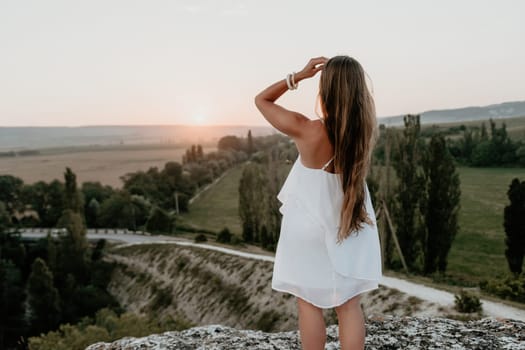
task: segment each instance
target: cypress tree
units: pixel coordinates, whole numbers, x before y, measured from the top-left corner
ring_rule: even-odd
[[[82,283],[87,282],[88,276],[87,260],[88,242],[86,236],[86,230],[83,209],[83,201],[79,191],[77,190],[76,175],[72,172],[70,168],[66,168],[65,177],[65,191],[64,195],[65,201],[65,208],[57,224],[57,227],[66,229],[66,233],[60,236],[60,246],[56,263],[59,275],[57,278],[60,286],[63,282],[67,273],[72,273]]]
[[[52,273],[47,266],[44,260],[40,258],[36,258],[32,265],[32,271],[28,280],[28,297],[31,313],[31,325],[35,333],[39,333],[54,329],[58,326],[60,318],[60,303],[57,289],[53,285],[53,277]]]
[[[506,236],[505,241],[506,248],[505,253],[508,263],[510,271],[516,275],[518,275],[522,272],[522,268],[525,251],[525,181],[521,181],[517,178],[514,178],[511,183],[507,192],[510,202],[511,203],[504,208],[504,227]]]
[[[424,226],[421,215],[420,205],[424,198],[425,193],[424,188],[424,176],[421,170],[418,166],[421,162],[424,145],[420,136],[420,119],[419,115],[405,115],[404,120],[405,128],[403,132],[403,137],[399,140],[398,145],[397,154],[393,166],[399,180],[397,190],[395,195],[396,203],[394,210],[393,210],[396,223],[396,231],[401,249],[408,266],[414,269],[419,269],[420,261],[423,255],[422,241],[424,237]]]
[[[282,217],[279,209],[281,204],[276,198],[279,192],[281,187],[278,170],[279,148],[274,146],[270,151],[268,156],[267,179],[266,201],[267,205],[266,214],[266,226],[268,239],[267,248],[274,250],[279,239]]]
[[[75,212],[83,214],[83,206],[84,208],[82,193],[77,189],[76,174],[68,167],[66,167],[66,172],[64,173],[65,181],[64,203],[64,207],[70,209]]]
[[[458,229],[458,216],[460,196],[460,185],[459,176],[456,170],[452,156],[447,148],[445,138],[440,134],[434,134],[431,139],[429,148],[423,160],[423,166],[426,182],[426,200],[423,207],[426,227],[426,239],[424,239],[424,273],[431,273],[437,270],[445,272],[447,263],[447,256]]]
[[[482,122],[481,126],[480,139],[482,141],[487,141],[489,139],[487,131],[485,122]]]
[[[247,141],[247,151],[248,155],[251,155],[254,151],[254,147],[252,135],[251,130],[252,129],[248,130]]]
[[[204,157],[203,149],[202,145],[198,144],[197,147],[197,156],[199,160],[202,160]]]
[[[197,159],[197,154],[196,145],[193,144],[191,147],[191,158],[192,162],[195,162]]]
[[[265,217],[266,200],[267,178],[265,174],[265,169],[260,165],[255,163],[251,163],[246,165],[243,171],[239,185],[239,213],[243,226],[243,237],[246,242],[260,242],[260,231],[262,223]]]

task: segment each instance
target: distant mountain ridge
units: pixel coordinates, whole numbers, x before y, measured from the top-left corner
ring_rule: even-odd
[[[513,102],[506,102],[498,104],[494,104],[485,106],[474,106],[454,109],[432,110],[420,113],[422,124],[435,124],[457,122],[463,121],[486,120],[490,118],[494,119],[518,117],[525,116],[525,101],[515,101]],[[396,115],[398,116],[382,117],[378,118],[378,122],[387,126],[396,126],[403,125],[403,115]]]
[[[273,126],[225,125],[206,126],[190,125],[89,125],[74,127],[60,126],[38,127],[6,127],[0,126],[0,151],[22,150],[55,147],[98,145],[139,144],[179,144],[198,143],[210,145],[216,143],[220,137],[227,135],[245,136],[250,129],[255,137],[277,133]],[[427,111],[421,113],[421,124],[435,124],[455,122],[518,117],[525,116],[525,101],[515,101],[491,105]],[[386,117],[379,117],[378,122],[387,126],[403,126],[403,115]]]

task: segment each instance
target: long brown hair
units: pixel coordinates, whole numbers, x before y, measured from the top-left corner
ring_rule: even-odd
[[[334,168],[340,175],[344,194],[340,219],[341,217],[337,240],[338,244],[353,232],[362,228],[364,223],[373,224],[367,213],[365,205],[365,181],[370,167],[371,155],[377,136],[377,125],[374,101],[366,83],[364,70],[359,62],[348,56],[336,56],[329,59],[324,65],[320,79],[319,92],[325,115],[324,119],[329,139],[334,149]]]

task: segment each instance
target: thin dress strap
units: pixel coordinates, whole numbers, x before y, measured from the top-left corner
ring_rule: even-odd
[[[329,161],[328,159],[328,161],[322,168],[322,170],[325,170],[326,168],[334,158],[333,156]]]

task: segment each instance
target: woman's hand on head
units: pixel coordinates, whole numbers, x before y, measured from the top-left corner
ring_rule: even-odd
[[[282,79],[268,87],[259,93],[254,100],[256,106],[269,123],[278,130],[286,134],[296,140],[301,140],[312,131],[317,132],[318,129],[310,127],[312,125],[311,120],[304,115],[300,113],[289,110],[275,103],[276,100],[289,89],[286,79]],[[311,59],[301,71],[295,74],[294,79],[295,83],[303,79],[313,77],[317,72],[321,70],[328,59],[324,56]]]
[[[322,56],[320,57],[312,58],[301,71],[295,74],[296,81],[313,77],[318,71],[322,70],[324,65],[328,60],[328,58]]]

